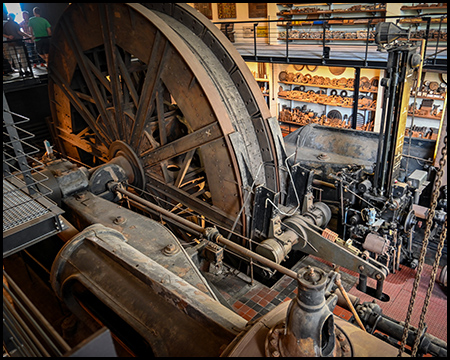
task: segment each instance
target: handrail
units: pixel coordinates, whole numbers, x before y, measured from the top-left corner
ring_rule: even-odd
[[[233,36],[236,41],[236,45],[248,44],[253,43],[253,55],[243,55],[245,61],[271,61],[278,62],[282,60],[286,63],[299,63],[300,59],[292,57],[292,50],[298,45],[292,41],[306,41],[307,45],[318,41],[322,48],[322,55],[320,59],[314,60],[310,58],[302,59],[307,64],[339,66],[335,59],[330,58],[330,42],[333,42],[333,46],[347,46],[350,40],[356,41],[351,45],[364,46],[363,61],[351,61],[347,64],[341,61],[342,66],[386,68],[387,61],[368,61],[369,46],[377,46],[371,33],[378,22],[398,19],[394,22],[399,24],[401,20],[415,19],[420,18],[426,20],[426,28],[425,35],[419,31],[411,33],[410,40],[417,41],[425,37],[426,49],[433,49],[433,54],[430,59],[425,59],[425,66],[440,67],[446,67],[446,63],[438,62],[439,47],[443,41],[443,34],[447,33],[441,28],[447,13],[428,13],[415,15],[393,15],[346,17],[339,16],[327,19],[271,19],[213,21],[214,25],[229,24],[253,25],[253,36],[245,36],[242,30],[241,37]],[[258,41],[257,26],[264,23],[270,29],[273,22],[286,29],[282,31],[276,31],[276,38],[269,31],[268,40],[270,45],[281,45],[285,43],[285,56],[260,56],[263,45]],[[355,25],[356,20],[367,20],[367,23],[361,23],[361,30],[365,31],[355,38],[344,38],[345,32],[350,33],[347,27]],[[289,37],[290,31],[295,26],[299,26],[298,34],[309,34],[313,37]],[[321,25],[322,30],[312,31],[313,25]],[[434,48],[428,47],[430,40],[436,40],[436,45],[432,44]],[[431,29],[432,24],[438,25],[438,29]],[[332,32],[327,32],[330,26],[334,26]],[[240,30],[234,29],[237,36]],[[338,36],[327,38],[330,34]],[[308,13],[300,13],[295,15],[304,15]],[[284,38],[278,35],[285,33]],[[336,21],[343,21],[337,25]],[[362,25],[367,25],[364,30]],[[415,24],[412,22],[409,27]]]

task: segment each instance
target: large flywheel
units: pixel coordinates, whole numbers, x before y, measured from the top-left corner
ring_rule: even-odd
[[[56,27],[52,39],[49,64],[49,91],[54,127],[62,149],[67,155],[91,166],[99,165],[110,160],[119,154],[125,156],[133,166],[132,182],[135,186],[168,198],[173,204],[181,203],[209,219],[229,228],[237,223],[235,230],[246,235],[252,211],[251,206],[245,200],[254,184],[263,185],[274,192],[279,192],[278,164],[281,154],[275,150],[279,143],[268,122],[270,114],[257,85],[239,54],[215,26],[193,8],[179,4],[95,4],[75,3],[67,8]]]

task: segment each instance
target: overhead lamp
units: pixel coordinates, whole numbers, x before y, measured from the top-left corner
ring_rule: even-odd
[[[375,43],[379,45],[386,45],[402,37],[405,37],[409,39],[410,33],[410,29],[407,30],[400,27],[393,23],[387,22],[383,22],[377,24],[375,31]]]

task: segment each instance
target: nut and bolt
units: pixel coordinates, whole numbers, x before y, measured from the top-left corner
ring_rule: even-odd
[[[179,250],[175,244],[171,243],[164,247],[163,252],[165,255],[170,256],[176,254]]]
[[[344,341],[345,339],[345,338],[344,334],[340,333],[337,335],[338,340],[340,341]]]
[[[126,218],[120,215],[118,216],[113,220],[114,224],[121,224],[125,223],[126,219]]]
[[[167,252],[171,252],[175,251],[175,247],[176,248],[174,244],[170,244],[166,246],[165,249]]]
[[[342,346],[342,349],[344,353],[346,353],[350,351],[350,346],[347,344],[346,344]]]

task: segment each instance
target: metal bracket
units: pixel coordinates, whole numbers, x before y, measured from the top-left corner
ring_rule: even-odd
[[[317,249],[317,253],[310,247],[304,247],[301,250],[312,255],[317,256],[335,264],[340,265],[345,268],[377,280],[378,281],[384,281],[389,272],[388,268],[384,265],[370,258],[365,260],[359,256],[360,251],[355,248],[349,246],[349,244],[330,241],[321,235],[322,229],[299,218],[298,220],[308,236],[308,241]]]

